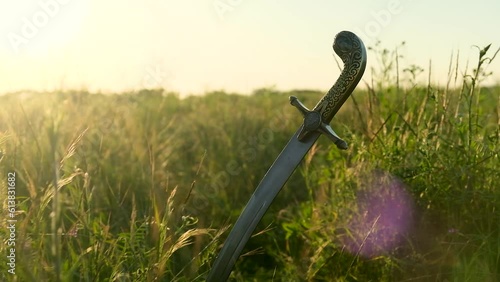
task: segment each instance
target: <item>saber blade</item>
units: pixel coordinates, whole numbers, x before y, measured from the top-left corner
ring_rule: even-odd
[[[295,97],[290,97],[290,102],[304,115],[304,123],[292,137],[270,168],[254,192],[230,233],[213,266],[207,278],[208,282],[222,282],[227,280],[235,263],[254,230],[278,193],[306,154],[322,133],[328,137],[341,149],[347,149],[347,145],[330,127],[329,123],[359,82],[364,72],[366,65],[366,50],[361,40],[353,33],[346,31],[342,31],[335,37],[333,49],[341,58],[344,63],[344,68],[338,80],[328,92],[318,103],[311,112]]]
[[[321,133],[317,133],[309,138],[307,142],[302,142],[298,140],[300,128],[294,135],[275,161],[258,186],[244,209],[225,242],[223,247],[212,269],[207,281],[226,281],[237,259],[256,226],[267,210],[274,199],[297,166],[318,138]]]

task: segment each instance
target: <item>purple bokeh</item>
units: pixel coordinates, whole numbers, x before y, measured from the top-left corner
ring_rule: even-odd
[[[358,212],[347,222],[348,236],[343,237],[342,242],[347,250],[352,254],[370,258],[391,252],[399,246],[404,243],[405,239],[413,224],[414,203],[412,197],[406,192],[404,184],[398,179],[385,173],[375,173],[366,186],[357,196],[357,202]]]

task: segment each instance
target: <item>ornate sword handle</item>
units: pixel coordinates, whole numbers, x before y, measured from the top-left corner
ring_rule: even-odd
[[[365,47],[363,43],[354,33],[347,31],[342,31],[336,35],[333,45],[334,52],[341,58],[344,63],[344,67],[339,78],[328,92],[318,103],[312,111],[308,109],[294,96],[290,96],[290,101],[293,106],[297,107],[304,116],[304,124],[301,132],[298,136],[299,140],[304,140],[308,136],[310,132],[319,131],[328,137],[341,149],[347,149],[347,143],[339,138],[332,129],[329,124],[332,119],[356,87],[362,76],[366,67],[367,56]]]

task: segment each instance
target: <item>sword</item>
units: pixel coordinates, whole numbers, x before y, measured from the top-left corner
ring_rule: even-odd
[[[364,44],[353,32],[343,31],[336,35],[333,45],[334,50],[344,63],[344,67],[339,78],[328,92],[317,104],[312,110],[307,109],[295,96],[290,96],[290,103],[300,111],[304,118],[303,123],[289,141],[263,178],[253,194],[239,217],[221,249],[207,278],[208,282],[219,282],[227,280],[238,257],[254,230],[274,199],[300,162],[321,134],[326,135],[340,149],[347,150],[347,143],[334,132],[329,123],[356,87],[362,76],[366,67],[367,54]]]

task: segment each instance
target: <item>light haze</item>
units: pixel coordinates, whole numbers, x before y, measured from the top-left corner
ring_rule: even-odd
[[[402,42],[407,42],[397,52],[404,57],[400,61],[400,70],[413,64],[426,69],[419,77],[420,81],[427,83],[430,60],[432,64],[431,83],[442,85],[446,83],[450,58],[459,54],[459,70],[464,71],[469,59],[469,70],[477,63],[478,49],[472,45],[483,47],[492,42],[491,54],[500,47],[500,0],[459,1],[363,0],[358,1],[238,0],[175,1],[171,0],[104,0],[40,0],[35,1],[0,1],[0,93],[24,90],[49,91],[63,89],[85,89],[110,93],[160,87],[186,95],[221,89],[231,92],[250,93],[257,88],[274,87],[279,90],[302,89],[327,90],[339,75],[332,48],[333,37],[340,31],[349,30],[357,33],[369,48],[379,39],[382,47],[392,50]],[[495,73],[485,83],[500,84],[500,57],[487,68]],[[370,83],[371,68],[378,68],[376,56],[370,51],[367,71],[363,80]]]

